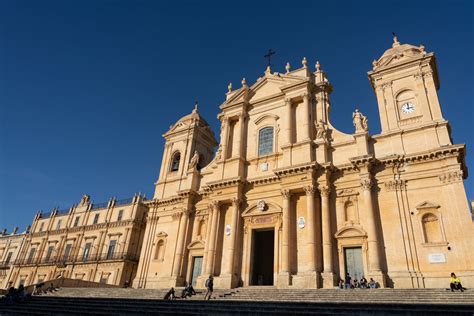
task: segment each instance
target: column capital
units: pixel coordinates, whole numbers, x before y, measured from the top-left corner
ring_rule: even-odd
[[[285,99],[284,99],[286,104],[291,104],[291,98],[289,97],[285,97]]]
[[[208,205],[210,210],[212,211],[216,209],[218,209],[219,205],[219,201],[212,201],[212,202],[208,204],[210,205]]]
[[[232,205],[235,207],[239,207],[243,200],[241,198],[235,197],[230,201],[232,201]]]
[[[372,189],[373,185],[374,184],[372,179],[368,177],[369,178],[365,178],[361,179],[361,186],[364,191],[370,191]]]
[[[282,189],[281,192],[281,193],[284,198],[285,199],[289,199],[291,197],[291,193],[290,190],[286,189]]]
[[[331,190],[329,186],[321,186],[319,187],[319,191],[321,195],[321,196],[326,197],[328,197],[330,193]]]
[[[306,185],[308,186],[304,186],[303,188],[307,196],[308,195],[313,195],[316,191],[317,190],[315,186],[313,185]]]
[[[309,100],[309,96],[310,96],[308,92],[306,91],[302,93],[301,96],[301,98],[302,96],[304,100],[305,99]]]

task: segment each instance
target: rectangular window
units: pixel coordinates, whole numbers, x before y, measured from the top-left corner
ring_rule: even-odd
[[[96,214],[95,215],[93,220],[93,224],[97,224],[99,219],[99,215],[101,214],[98,213]]]
[[[53,247],[52,245],[48,247],[45,259],[45,262],[50,262],[51,256],[54,249],[54,245]]]
[[[32,263],[36,252],[36,248],[31,248],[27,261],[27,265],[28,264]]]
[[[266,128],[262,128],[259,132],[259,136],[258,155],[260,156],[267,155],[273,153],[273,127],[264,127]]]
[[[67,244],[64,252],[63,261],[67,261],[69,258],[72,246],[72,244]]]
[[[77,227],[79,223],[80,217],[81,216],[77,216],[75,219],[73,227]]]
[[[117,221],[121,221],[123,217],[123,210],[119,210]]]
[[[56,227],[57,231],[58,230],[61,228],[61,224],[62,220],[58,220]]]
[[[91,243],[86,243],[86,245],[85,245],[83,254],[82,261],[87,261],[90,251],[90,249],[92,245]]]
[[[39,230],[39,232],[42,232],[44,227],[44,223],[43,221],[40,225]]]
[[[113,256],[115,249],[116,244],[116,240],[111,240],[108,248],[107,255],[106,259],[112,259],[113,257]]]
[[[5,264],[9,265],[8,264],[10,263],[11,258],[13,254],[13,252],[9,252],[7,255],[6,259],[5,260]]]

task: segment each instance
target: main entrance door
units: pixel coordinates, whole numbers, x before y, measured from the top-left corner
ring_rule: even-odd
[[[194,288],[195,285],[196,287],[196,282],[199,275],[201,274],[202,264],[203,257],[201,256],[199,257],[193,257],[193,261],[192,278],[191,282]]]
[[[353,247],[351,248],[344,248],[345,269],[346,273],[348,272],[353,279],[360,280],[364,273],[362,257],[362,251],[361,247]]]
[[[273,285],[273,280],[274,252],[274,230],[273,229],[269,230],[253,230],[253,248],[252,250],[253,254],[253,258],[251,274],[251,285]]]

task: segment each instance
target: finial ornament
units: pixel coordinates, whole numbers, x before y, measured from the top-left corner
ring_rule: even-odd
[[[195,101],[193,112],[196,113],[198,110],[198,101]]]
[[[271,71],[271,67],[272,66],[268,65],[265,71],[265,74],[271,74],[272,70]]]
[[[394,33],[396,32],[392,32],[393,36],[393,43],[392,47],[395,47],[400,45],[400,41],[399,43],[398,38],[396,34]]]
[[[320,65],[319,61],[317,61],[315,65],[316,71],[320,71],[321,66]]]
[[[227,89],[228,87],[228,92],[232,92],[233,86],[232,88],[232,83],[231,82],[229,83]]]
[[[307,60],[305,56],[302,61],[302,64],[304,68],[307,68]]]
[[[242,83],[242,87],[247,87],[247,83],[245,78],[243,78],[241,82]]]
[[[287,62],[285,67],[286,71],[286,73],[289,73],[291,69],[291,66],[289,62]]]

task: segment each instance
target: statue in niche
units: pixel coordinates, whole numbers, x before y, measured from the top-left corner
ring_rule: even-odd
[[[353,123],[355,128],[355,132],[357,133],[361,132],[365,132],[368,131],[368,122],[367,117],[362,114],[357,108],[353,114]]]
[[[196,150],[194,153],[194,154],[190,161],[189,168],[190,169],[195,169],[199,163],[200,158],[199,155],[198,151]]]

